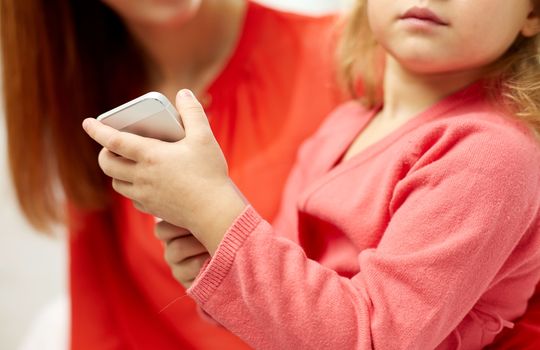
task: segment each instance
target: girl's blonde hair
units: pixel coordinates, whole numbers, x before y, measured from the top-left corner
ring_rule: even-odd
[[[493,92],[503,92],[505,106],[510,108],[515,115],[530,125],[538,136],[540,131],[540,34],[533,37],[524,37],[520,35],[504,56],[491,66],[487,80]],[[382,87],[383,61],[379,54],[381,50],[378,45],[370,29],[367,17],[367,0],[356,0],[347,18],[339,49],[339,59],[341,78],[343,84],[352,95],[359,98],[369,108],[382,103]],[[540,15],[540,0],[533,0],[535,14]]]

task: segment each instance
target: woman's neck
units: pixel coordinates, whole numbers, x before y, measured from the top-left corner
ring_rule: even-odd
[[[385,70],[384,83],[384,107],[380,114],[384,118],[400,120],[405,120],[411,118],[447,96],[458,91],[477,80],[483,75],[480,69],[467,70],[454,73],[442,74],[417,74],[406,69],[390,56],[388,56]]]
[[[147,56],[150,84],[152,88],[163,90],[171,99],[178,88],[190,88],[196,91],[203,91],[219,74],[228,60],[234,49],[241,31],[247,3],[243,0],[203,0],[197,15],[183,23],[176,25],[154,25],[127,23],[128,28]]]

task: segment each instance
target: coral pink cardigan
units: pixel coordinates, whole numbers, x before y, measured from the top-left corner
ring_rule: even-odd
[[[285,192],[281,213],[273,227],[263,219],[249,206],[227,232],[218,250],[188,292],[209,315],[256,349],[478,349],[491,342],[498,332],[523,313],[540,277],[540,147],[530,131],[517,121],[497,111],[485,98],[481,85],[477,83],[435,105],[383,139],[345,162],[339,161],[352,141],[374,114],[353,103],[344,106],[331,116],[312,139],[303,146]]]

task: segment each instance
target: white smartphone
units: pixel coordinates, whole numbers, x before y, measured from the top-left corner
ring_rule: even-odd
[[[133,100],[119,106],[97,117],[99,121],[118,130],[128,132],[142,136],[159,139],[164,141],[173,142],[177,141],[183,138],[185,134],[178,112],[164,95],[158,92],[150,92]]]

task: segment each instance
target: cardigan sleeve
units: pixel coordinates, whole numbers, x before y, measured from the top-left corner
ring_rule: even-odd
[[[389,210],[392,215],[378,248],[361,251],[358,257],[360,271],[352,278],[345,278],[328,268],[307,258],[299,245],[282,237],[250,207],[232,225],[208,266],[199,276],[188,292],[210,315],[253,347],[259,349],[424,349],[457,347],[478,348],[492,341],[496,331],[463,328],[456,336],[455,331],[467,317],[491,318],[489,305],[476,310],[478,301],[494,282],[498,274],[508,261],[533,264],[538,269],[538,231],[530,229],[538,216],[539,170],[538,147],[503,131],[499,133],[473,133],[452,135],[430,147],[406,176],[396,186]],[[531,290],[516,291],[531,294],[537,281],[530,280]]]

